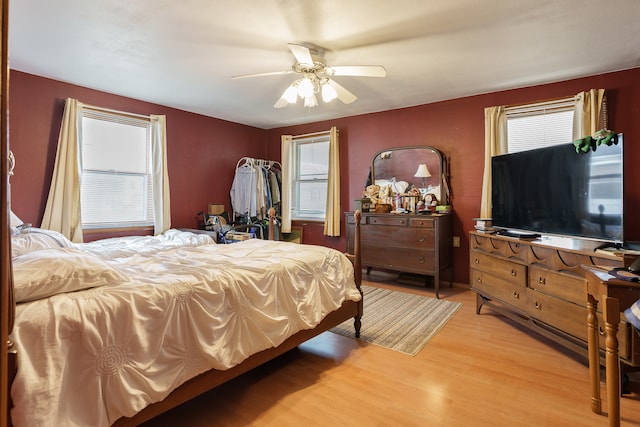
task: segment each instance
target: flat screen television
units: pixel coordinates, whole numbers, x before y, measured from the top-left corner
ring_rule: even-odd
[[[492,222],[494,227],[522,235],[541,234],[576,237],[620,244],[624,242],[623,227],[623,137],[619,134],[617,144],[597,146],[597,150],[579,154],[571,143],[492,157]]]

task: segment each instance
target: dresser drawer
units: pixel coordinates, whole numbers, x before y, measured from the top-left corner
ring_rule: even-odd
[[[586,342],[588,330],[587,323],[587,311],[586,307],[577,305],[531,289],[529,289],[528,294],[529,305],[527,309],[528,314],[532,317],[566,333]],[[631,338],[629,325],[622,320],[619,325],[617,336],[619,344],[619,353],[621,358],[628,360],[631,358],[631,349],[630,342]],[[599,345],[601,349],[605,350],[604,323],[604,319],[601,313],[597,313],[599,329]]]
[[[478,270],[471,269],[471,282],[472,289],[482,295],[491,299],[495,299],[508,305],[525,311],[527,306],[527,291],[525,287],[516,285],[506,280]]]
[[[411,218],[409,222],[410,227],[431,228],[431,229],[435,228],[435,221],[432,219],[415,218]]]
[[[362,263],[365,267],[371,266],[393,270],[422,274],[426,274],[433,273],[435,269],[435,255],[433,251],[425,250],[418,250],[414,248],[394,248],[390,251],[388,247],[384,247],[368,245],[362,247]]]
[[[527,266],[479,252],[473,251],[471,254],[471,268],[482,271],[511,282],[520,286],[526,286],[527,278]]]
[[[527,312],[531,317],[563,331],[586,342],[587,336],[587,311],[585,307],[542,293],[529,288],[529,306]]]
[[[390,214],[392,215],[376,216],[367,216],[366,218],[367,224],[374,225],[402,226],[405,227],[409,224],[409,219],[400,215]]]
[[[381,226],[368,226],[362,235],[361,241],[366,244],[379,245],[382,243],[389,247],[398,248],[433,249],[435,244],[435,237],[433,229],[425,228],[403,227]]]
[[[574,303],[583,306],[586,304],[586,292],[587,286],[586,279],[578,276],[567,273],[555,272],[534,265],[529,267],[529,287],[536,290]]]

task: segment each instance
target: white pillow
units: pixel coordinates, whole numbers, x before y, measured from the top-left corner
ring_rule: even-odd
[[[31,227],[20,233],[12,235],[12,256],[14,257],[26,254],[33,251],[47,249],[72,247],[73,243],[60,233],[55,231]]]
[[[379,180],[375,180],[375,184],[382,186],[390,185],[394,193],[398,193],[402,194],[406,192],[406,190],[409,186],[409,183],[405,181],[396,181],[395,177],[389,180],[383,179]]]
[[[69,292],[106,285],[113,285],[125,282],[127,277],[96,256],[75,248],[59,248],[57,249],[44,249],[27,253],[13,259],[13,272],[15,297],[17,302],[24,302],[49,297],[60,293]]]
[[[10,226],[15,227],[16,227],[23,224],[23,222],[11,209],[10,214]]]

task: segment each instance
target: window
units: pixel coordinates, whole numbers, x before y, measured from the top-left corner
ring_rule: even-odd
[[[573,118],[575,103],[575,97],[546,102],[506,108],[508,148],[508,153],[513,153],[553,145],[565,144],[573,141]]]
[[[292,219],[325,220],[329,163],[329,143],[330,135],[328,134],[309,138],[293,138],[292,145],[293,174],[292,179]]]
[[[82,162],[81,195],[81,207],[82,225],[84,229],[96,229],[153,226],[154,222],[152,166],[150,128],[150,122],[148,118],[85,107],[82,114],[80,141]]]

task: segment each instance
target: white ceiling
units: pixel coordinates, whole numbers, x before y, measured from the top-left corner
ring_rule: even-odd
[[[172,0],[12,0],[10,6],[10,68],[108,92],[266,129],[411,106],[483,93],[569,79],[640,66],[640,0],[632,0]],[[272,106],[296,76],[290,75],[265,76],[248,79],[230,79],[232,75],[288,70],[295,61],[287,46],[289,42],[314,44],[326,49],[325,59],[329,65],[383,65],[387,70],[387,78],[335,77],[336,81],[359,98],[349,106],[336,101],[309,109],[299,103],[278,110]]]

